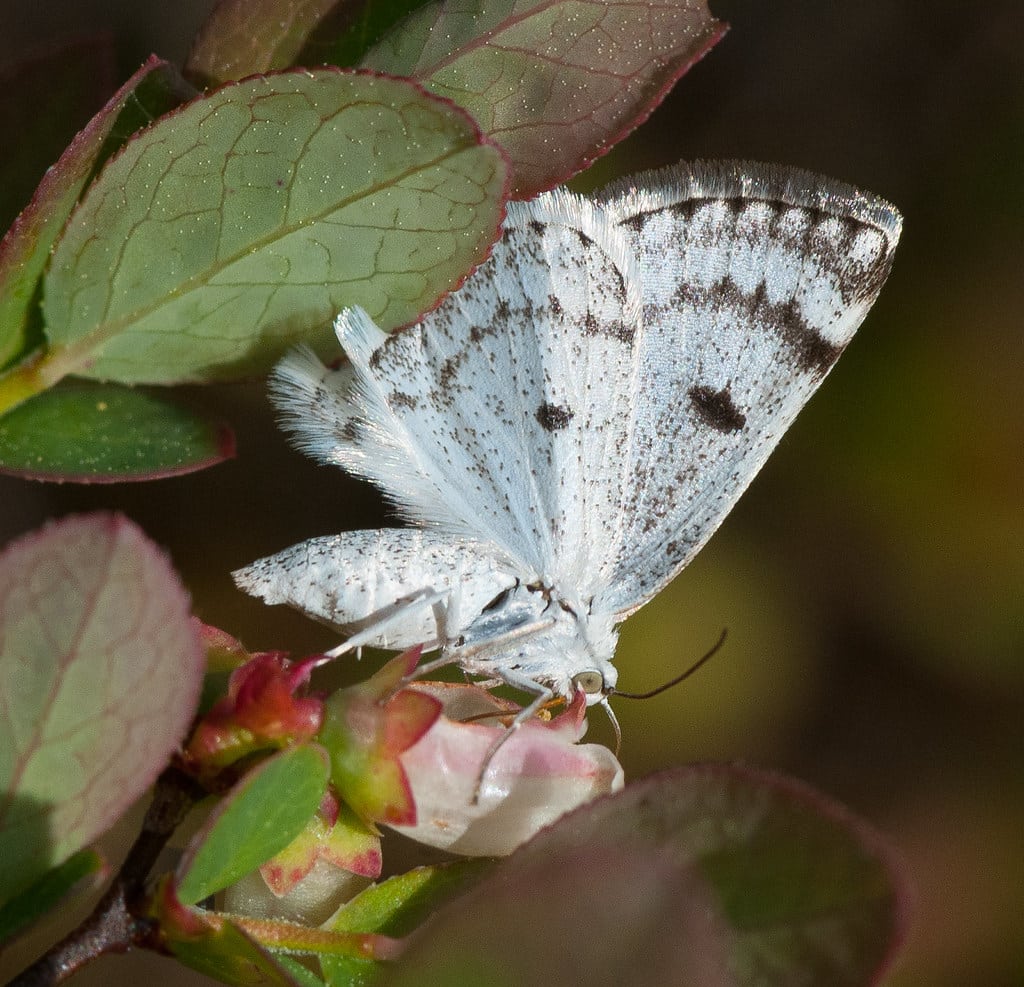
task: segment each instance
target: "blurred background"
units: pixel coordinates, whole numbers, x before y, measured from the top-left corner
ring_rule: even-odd
[[[719,533],[674,584],[626,625],[617,661],[623,689],[644,690],[674,675],[730,629],[726,648],[686,685],[643,704],[619,703],[627,778],[693,759],[741,759],[794,774],[838,798],[890,836],[905,856],[918,893],[911,937],[885,987],[1007,987],[1024,984],[1024,528],[1024,333],[1024,9],[1019,0],[913,3],[908,0],[711,0],[713,12],[733,25],[725,40],[685,77],[649,122],[576,182],[587,189],[618,175],[684,158],[738,157],[795,164],[856,184],[891,199],[905,214],[905,230],[890,281],[852,346]],[[190,477],[115,487],[46,486],[0,478],[0,531],[4,539],[71,511],[122,509],[171,552],[203,619],[240,636],[251,647],[310,652],[335,643],[331,634],[293,613],[268,609],[236,592],[227,573],[247,561],[317,534],[380,524],[387,516],[372,491],[288,449],[258,383],[189,392],[185,398],[219,410],[238,429],[238,459]],[[152,50],[180,62],[211,0],[158,4],[124,0],[0,0],[0,63],[98,29],[113,31],[124,79]],[[151,956],[102,960],[75,983],[190,982],[188,972]],[[599,717],[591,736],[609,740]]]

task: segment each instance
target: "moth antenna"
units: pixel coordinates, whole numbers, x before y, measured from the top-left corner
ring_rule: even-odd
[[[633,699],[649,699],[687,679],[703,666],[712,656],[718,652],[725,642],[727,635],[727,629],[723,629],[719,639],[714,646],[699,659],[679,675],[665,683],[649,691],[641,693],[631,693],[615,690],[610,693],[616,696]]]

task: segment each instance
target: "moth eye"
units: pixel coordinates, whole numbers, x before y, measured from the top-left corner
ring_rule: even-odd
[[[576,674],[572,680],[574,687],[582,690],[589,695],[597,694],[603,691],[604,687],[604,679],[600,672],[593,670],[589,670]]]

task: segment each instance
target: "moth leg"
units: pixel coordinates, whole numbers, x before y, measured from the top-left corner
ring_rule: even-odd
[[[482,761],[475,783],[471,805],[478,804],[483,783],[494,757],[500,749],[523,724],[539,712],[542,707],[554,697],[554,690],[531,679],[510,673],[504,677],[504,681],[515,688],[535,694],[535,698],[526,706],[522,708],[509,725],[493,742]]]
[[[442,647],[446,648],[456,639],[453,630],[461,626],[460,620],[462,595],[460,584],[456,584],[448,590],[447,598],[438,599],[433,603],[432,607],[437,629],[437,639]]]
[[[550,619],[542,619],[523,625],[503,634],[487,639],[469,647],[448,647],[454,643],[450,640],[443,643],[447,653],[431,661],[420,665],[406,681],[412,681],[452,663],[462,663],[465,659],[490,651],[500,651],[515,641],[549,629],[555,622]],[[510,680],[505,678],[498,678],[479,684],[486,689]]]
[[[451,590],[436,591],[428,587],[411,594],[391,608],[388,614],[351,636],[339,645],[324,654],[329,658],[334,658],[372,643],[389,626],[400,622],[411,608],[422,607],[435,608],[451,595]],[[446,644],[442,638],[434,641],[424,642],[424,648],[429,650]]]

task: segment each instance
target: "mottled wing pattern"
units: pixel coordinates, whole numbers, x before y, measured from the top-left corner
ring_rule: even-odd
[[[902,220],[890,204],[832,181],[800,171],[741,163],[681,166],[639,176],[604,190],[599,201],[628,237],[638,257],[644,291],[644,313],[626,483],[620,508],[625,524],[601,574],[604,584],[594,608],[626,616],[667,584],[710,537],[844,349],[877,296],[888,273]]]
[[[366,643],[371,646],[399,650],[436,638],[437,622],[430,606],[403,606],[413,595],[451,590],[458,607],[473,617],[501,592],[515,584],[516,576],[487,545],[419,529],[384,529],[355,531],[311,539],[234,572],[237,586],[271,604],[287,604],[347,634],[386,621],[378,637]]]
[[[552,193],[530,203],[511,205],[505,233],[488,262],[419,325],[384,337],[361,311],[351,309],[338,319],[338,335],[352,363],[352,386],[317,388],[308,366],[286,363],[281,375],[284,404],[307,450],[377,484],[412,522],[449,535],[492,543],[495,552],[517,561],[524,580],[541,579],[558,585],[570,599],[604,559],[615,539],[635,377],[634,341],[640,325],[641,291],[634,256],[623,234],[588,202],[566,193]]]

